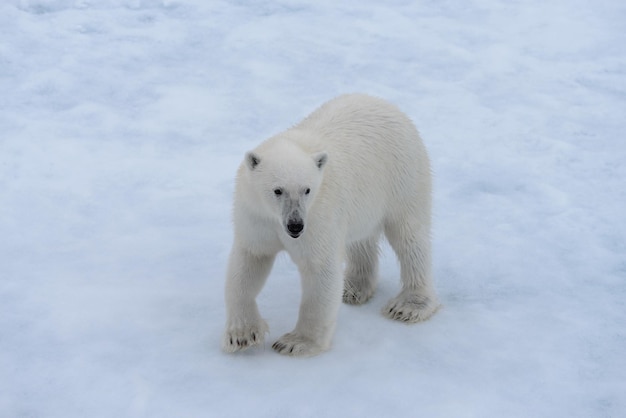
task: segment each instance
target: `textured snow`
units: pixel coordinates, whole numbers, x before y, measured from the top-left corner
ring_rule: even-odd
[[[6,0],[0,6],[0,417],[301,417],[426,416],[449,417],[618,417],[626,415],[626,10],[623,0],[461,1],[280,1]],[[415,121],[429,150],[435,175],[434,270],[443,307],[430,321],[410,326],[383,319],[378,310],[399,290],[398,269],[392,250],[384,246],[378,294],[363,307],[342,306],[331,352],[306,360],[281,357],[270,349],[271,342],[295,325],[300,293],[297,271],[285,255],[278,261],[258,303],[272,330],[263,348],[236,355],[222,354],[219,344],[224,322],[223,291],[224,271],[232,237],[230,217],[234,173],[245,151],[270,135],[286,129],[328,99],[347,91],[379,95],[397,104]]]

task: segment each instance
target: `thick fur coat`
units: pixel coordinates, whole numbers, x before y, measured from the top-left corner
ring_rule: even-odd
[[[285,250],[297,265],[301,276],[302,294],[299,316],[294,330],[278,339],[272,346],[279,353],[298,356],[315,355],[329,348],[334,331],[340,303],[359,304],[367,302],[374,293],[377,279],[378,242],[383,233],[396,253],[400,262],[402,291],[383,308],[383,314],[394,320],[413,322],[424,320],[433,314],[439,305],[431,277],[431,177],[428,157],[417,130],[407,116],[388,102],[365,95],[344,95],[326,103],[296,126],[267,140],[246,154],[237,174],[234,202],[234,242],[229,261],[226,283],[227,322],[222,344],[225,351],[234,352],[262,343],[268,328],[257,307],[256,298],[263,286],[278,252]]]

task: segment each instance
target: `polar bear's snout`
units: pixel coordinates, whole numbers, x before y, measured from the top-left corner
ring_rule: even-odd
[[[304,228],[304,224],[302,219],[298,218],[294,219],[290,219],[287,224],[286,227],[287,230],[289,235],[293,238],[298,238],[301,234]]]
[[[290,193],[285,190],[282,202],[283,207],[282,210],[283,214],[282,215],[283,225],[287,234],[293,238],[297,238],[303,234],[306,215],[306,208],[305,199],[304,199],[296,193]]]

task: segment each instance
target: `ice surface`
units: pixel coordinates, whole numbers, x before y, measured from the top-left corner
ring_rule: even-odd
[[[0,417],[315,417],[410,416],[470,417],[626,417],[626,43],[626,7],[621,0],[465,1],[280,1],[6,0],[0,6]],[[272,330],[264,348],[233,356],[221,353],[219,343],[224,321],[223,296],[224,268],[232,237],[230,215],[234,173],[246,149],[293,124],[327,99],[354,90],[381,96],[399,105],[417,124],[429,149],[435,174],[434,267],[443,309],[425,323],[409,326],[384,319],[378,311],[398,290],[398,267],[390,248],[384,247],[379,291],[365,307],[342,306],[332,351],[306,361],[280,357],[270,349],[271,342],[294,326],[300,294],[297,271],[285,256],[278,261],[258,303]]]

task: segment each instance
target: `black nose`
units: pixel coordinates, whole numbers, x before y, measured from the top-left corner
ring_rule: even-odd
[[[293,237],[297,237],[302,231],[304,227],[303,223],[299,222],[296,222],[292,223],[288,223],[287,228],[289,232]]]

